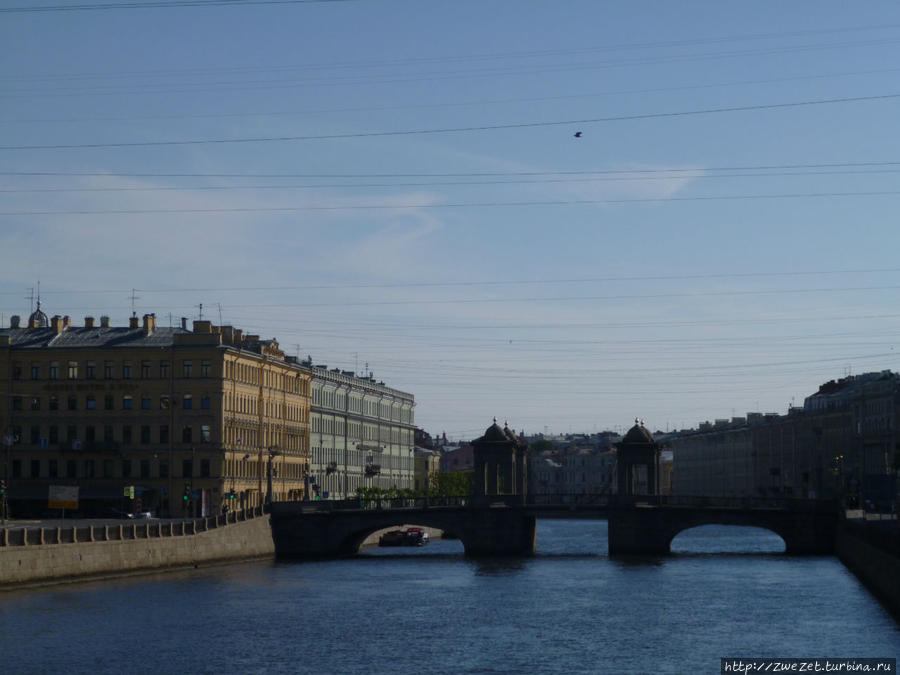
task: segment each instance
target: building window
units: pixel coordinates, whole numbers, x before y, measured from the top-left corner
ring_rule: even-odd
[[[141,404],[141,408],[144,410],[151,410],[151,398],[146,395],[142,395]]]
[[[182,462],[182,476],[185,478],[191,478],[193,473],[193,459],[184,459]]]
[[[75,460],[67,460],[66,465],[66,478],[73,479],[77,478],[77,466]]]
[[[57,444],[59,441],[59,435],[58,426],[54,425],[49,427],[49,444]]]
[[[103,459],[103,478],[110,479],[114,477],[114,464],[113,460],[109,459]]]
[[[40,365],[31,365],[31,380],[40,380]]]
[[[141,459],[140,462],[140,476],[142,479],[146,479],[150,478],[150,461],[147,459]]]
[[[148,380],[151,376],[151,365],[150,361],[141,361],[141,377]]]
[[[22,396],[13,396],[12,401],[12,411],[21,411],[23,408]]]
[[[77,437],[77,427],[74,425],[67,425],[67,442],[72,443],[76,441]]]
[[[95,461],[92,459],[88,459],[84,461],[84,477],[89,478],[95,478]]]
[[[36,459],[32,459],[30,462],[30,469],[31,473],[30,474],[32,478],[40,478],[40,460]]]
[[[160,461],[159,466],[159,478],[169,478],[169,466],[167,461]]]
[[[151,435],[150,430],[150,425],[141,425],[141,444],[149,444]]]
[[[131,460],[123,459],[122,462],[122,476],[126,478],[131,477]]]
[[[85,375],[86,379],[95,379],[96,375],[96,365],[94,361],[86,361],[86,368]]]
[[[209,396],[205,395],[201,397],[201,408],[204,409],[210,409],[211,407],[211,400]]]
[[[13,367],[13,374],[12,379],[16,380],[20,380],[22,376],[22,366],[16,363]]]
[[[21,478],[22,471],[22,467],[21,460],[15,458],[12,462],[12,478]]]
[[[40,436],[40,426],[31,426],[30,430],[31,444],[36,446],[39,442]]]
[[[58,396],[54,395],[50,395],[48,401],[48,410],[58,410],[59,405]]]
[[[183,409],[192,409],[192,394],[184,394],[183,399]]]
[[[85,442],[94,442],[96,439],[96,435],[95,428],[92,424],[85,427]]]
[[[51,380],[55,380],[59,379],[59,366],[58,362],[51,362],[50,364],[49,377]]]
[[[133,409],[133,399],[131,395],[124,395],[123,398],[123,406],[122,406],[124,410],[129,410]]]
[[[40,397],[36,396],[32,396],[30,402],[30,409],[33,411],[39,411],[41,408],[41,402]]]
[[[114,440],[114,431],[112,425],[106,424],[108,425],[104,425],[104,442],[108,443],[112,443]]]
[[[160,444],[167,444],[169,441],[169,429],[168,425],[161,425],[159,428],[159,440]]]
[[[205,359],[201,360],[200,373],[201,377],[209,377],[211,369],[211,361]]]
[[[67,379],[78,379],[78,361],[68,361]]]
[[[122,375],[123,379],[131,379],[131,362],[123,362]]]
[[[86,395],[86,410],[96,410],[96,400],[94,395]]]
[[[166,360],[162,360],[164,361],[160,361],[160,378],[168,378],[170,373],[170,361]]]
[[[114,365],[112,361],[106,361],[104,364],[104,379],[113,379],[113,375]]]
[[[192,428],[189,424],[183,427],[182,434],[182,442],[187,443],[192,442]]]
[[[201,477],[210,477],[210,459],[201,459]]]
[[[67,400],[67,410],[73,411],[77,409],[77,397],[74,395],[70,395]]]
[[[183,377],[188,378],[192,377],[192,368],[193,364],[192,360],[183,360]]]
[[[54,459],[50,459],[48,462],[48,478],[58,478],[58,460]]]
[[[114,410],[114,398],[113,394],[106,394],[104,398],[104,410]]]
[[[129,425],[124,425],[122,431],[122,442],[125,444],[132,444],[132,427]]]
[[[201,425],[200,430],[200,443],[210,443],[210,425]]]

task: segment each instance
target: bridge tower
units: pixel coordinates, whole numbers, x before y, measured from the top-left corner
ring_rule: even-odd
[[[656,442],[641,420],[636,419],[635,424],[626,434],[622,441],[617,444],[617,490],[619,495],[635,496],[640,495],[659,495],[659,478],[658,474],[660,446]]]
[[[474,455],[474,497],[490,497],[504,495],[517,495],[522,497],[523,504],[527,493],[527,444],[516,437],[506,424],[503,429],[498,425],[495,418],[493,424],[488,428],[483,436],[473,441]]]

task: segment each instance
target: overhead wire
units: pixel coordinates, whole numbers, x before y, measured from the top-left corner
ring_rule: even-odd
[[[116,142],[96,143],[1,145],[0,151],[20,151],[80,149],[154,147],[283,142],[295,142],[319,140],[339,140],[365,138],[376,138],[505,130],[562,126],[580,126],[590,124],[668,118],[765,110],[788,109],[800,107],[895,100],[900,98],[900,92],[874,95],[801,100],[788,102],[707,108],[689,110],[646,113],[577,119],[452,127],[387,131],[353,132],[322,134],[199,139]]]

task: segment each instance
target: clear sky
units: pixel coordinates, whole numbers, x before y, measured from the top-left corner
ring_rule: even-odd
[[[44,311],[74,317],[109,315],[120,326],[135,312],[156,313],[162,325],[202,316],[277,340],[287,352],[333,367],[364,372],[416,396],[419,427],[471,439],[497,418],[529,433],[623,429],[640,416],[651,429],[682,428],[751,411],[783,413],[829,379],[872,370],[900,369],[900,269],[897,207],[900,202],[900,6],[895,2],[680,2],[351,0],[340,2],[114,0],[0,0],[0,313],[28,315],[38,280]]]

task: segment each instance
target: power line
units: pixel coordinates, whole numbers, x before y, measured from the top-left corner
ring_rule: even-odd
[[[65,188],[20,188],[0,189],[0,194],[49,193],[98,193],[121,192],[170,192],[256,190],[301,190],[347,188],[447,187],[480,186],[574,184],[572,183],[669,181],[681,178],[696,180],[731,178],[828,176],[847,175],[877,175],[900,172],[900,169],[883,169],[828,171],[806,171],[742,173],[710,173],[698,168],[694,173],[683,173],[675,175],[569,177],[563,178],[451,181],[403,182],[380,183],[335,183],[271,185],[237,185],[168,186]]]
[[[239,5],[271,5],[294,4],[307,4],[333,2],[346,2],[351,0],[143,0],[119,3],[112,2],[98,3],[90,3],[74,5],[43,5],[0,8],[0,13],[66,12],[71,11],[135,9],[156,8],[197,7]]]
[[[0,175],[13,176],[49,177],[53,176],[80,177],[191,177],[214,178],[280,178],[333,179],[388,178],[518,177],[563,176],[681,174],[685,173],[772,170],[879,167],[900,166],[900,161],[845,162],[786,164],[746,165],[681,168],[645,169],[609,169],[558,171],[478,172],[447,172],[433,173],[423,172],[401,173],[391,172],[383,173],[171,173],[137,172],[79,172],[57,171],[0,171]]]
[[[498,202],[476,202],[401,204],[388,205],[382,204],[325,206],[245,207],[170,209],[130,209],[35,211],[0,212],[0,216],[15,217],[50,215],[117,215],[207,213],[258,213],[378,210],[409,210],[455,208],[465,208],[557,206],[647,203],[725,201],[742,201],[776,199],[894,196],[900,195],[900,191],[864,191],[860,192],[837,192],[736,195],[684,197],[630,198],[595,200],[565,200]]]
[[[689,116],[792,108],[845,103],[880,101],[900,98],[900,93],[810,100],[779,103],[689,110],[556,121],[411,130],[360,132],[332,134],[290,136],[249,137],[226,139],[198,139],[174,141],[144,141],[101,143],[0,146],[0,151],[83,149],[177,146],[274,142],[295,142],[315,140],[335,140],[359,138],[388,137],[518,129],[558,126],[574,126],[599,123],[682,117]]]

